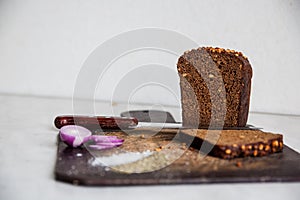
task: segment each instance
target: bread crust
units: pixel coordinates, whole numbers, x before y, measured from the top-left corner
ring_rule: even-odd
[[[180,136],[182,140],[186,140],[184,139],[192,140],[188,137],[194,137],[193,143],[191,145],[192,148],[200,149],[204,141],[206,142],[206,146],[211,146],[207,153],[212,156],[219,157],[225,159],[229,159],[241,157],[256,157],[265,156],[274,153],[281,152],[283,149],[283,138],[282,134],[266,132],[259,130],[216,130],[194,129],[186,129],[180,131]]]

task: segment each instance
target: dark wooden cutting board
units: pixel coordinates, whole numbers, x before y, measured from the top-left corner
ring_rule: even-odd
[[[300,181],[300,154],[288,147],[284,146],[283,152],[263,157],[254,157],[226,160],[209,156],[202,158],[199,157],[199,152],[195,149],[186,147],[186,153],[173,163],[159,170],[142,173],[127,173],[119,172],[108,167],[100,165],[92,165],[91,163],[95,158],[95,153],[91,154],[85,147],[79,148],[70,148],[58,139],[58,145],[57,158],[55,168],[55,176],[57,180],[68,182],[74,184],[95,186],[140,185],[167,184],[187,184],[210,183],[228,183],[251,182],[291,182]],[[167,143],[171,141],[174,136],[174,132],[170,131],[163,131],[159,134],[153,135],[150,131],[132,130],[130,136],[122,132],[107,132],[108,135],[117,135],[125,139],[125,143],[118,149],[124,151],[142,151],[148,148],[152,151],[159,151]],[[108,155],[119,150],[117,149],[112,150],[98,151],[96,156]]]

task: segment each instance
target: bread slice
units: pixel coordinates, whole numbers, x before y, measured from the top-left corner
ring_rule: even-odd
[[[186,129],[180,131],[180,138],[184,140],[185,139],[191,139],[191,137],[195,137],[192,143],[191,147],[193,147],[205,151],[210,155],[226,159],[241,157],[254,156],[252,157],[260,156],[264,156],[273,153],[279,152],[283,150],[283,137],[281,134],[277,134],[268,132],[264,132],[260,130],[218,130],[196,129]]]
[[[203,47],[185,52],[179,59],[177,65],[178,72],[180,79],[183,127],[198,128],[213,126],[216,127],[242,127],[246,125],[249,107],[252,72],[251,65],[246,57],[242,53],[231,50],[226,50],[221,48]]]

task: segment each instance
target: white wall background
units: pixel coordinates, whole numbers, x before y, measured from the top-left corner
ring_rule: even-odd
[[[49,1],[29,0],[0,0],[0,93],[71,97],[73,93],[74,85],[82,64],[93,49],[111,37],[122,32],[145,27],[157,27],[177,31],[193,39],[201,46],[217,46],[239,50],[249,57],[254,73],[252,89],[251,110],[264,112],[294,114],[300,114],[300,97],[299,93],[300,85],[300,1],[294,0],[254,0],[250,1],[232,0],[210,0],[204,1],[192,0],[137,0],[133,1],[123,0],[114,1],[84,0],[53,0]],[[149,88],[138,94],[136,100],[142,102],[174,104],[172,97],[165,96],[161,98],[164,93],[161,89]],[[95,95],[101,99],[108,99],[109,88],[100,95]],[[175,65],[177,57],[170,63]]]

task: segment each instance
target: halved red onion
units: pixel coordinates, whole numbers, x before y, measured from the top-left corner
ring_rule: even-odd
[[[70,146],[75,147],[81,146],[84,142],[87,142],[92,134],[91,131],[83,127],[74,125],[66,125],[68,126],[64,126],[59,130],[61,140]]]
[[[81,126],[73,125],[66,125],[68,126],[64,126],[59,130],[61,140],[70,146],[75,147],[81,146],[81,145],[86,142],[93,143],[88,145],[89,147],[100,150],[102,149],[106,149],[116,147],[122,145],[122,144],[124,140],[120,139],[116,136],[114,136],[92,135],[91,131]]]

